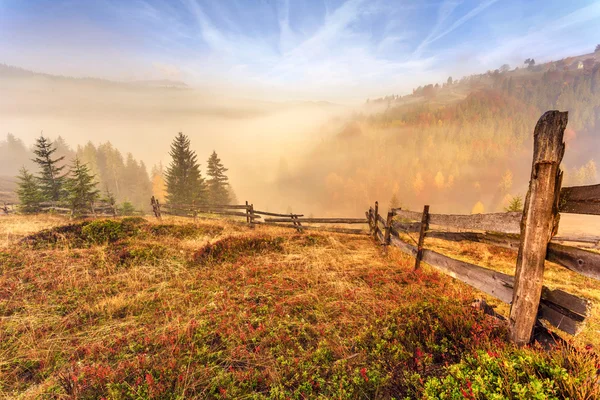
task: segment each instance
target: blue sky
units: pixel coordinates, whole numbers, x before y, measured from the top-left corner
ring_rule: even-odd
[[[590,52],[600,40],[600,1],[566,0],[429,0],[415,1],[393,0],[13,0],[0,0],[0,61],[38,71],[78,76],[96,76],[114,79],[180,79],[198,87],[208,86],[268,98],[328,100],[361,99],[392,93],[407,93],[415,86],[497,68],[504,63],[516,66],[529,57],[544,61]]]

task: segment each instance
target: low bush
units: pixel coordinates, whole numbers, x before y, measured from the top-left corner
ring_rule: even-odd
[[[193,254],[191,262],[195,264],[209,262],[219,262],[234,261],[241,256],[251,256],[259,253],[274,252],[279,252],[283,251],[283,237],[274,237],[264,236],[262,237],[228,237],[211,244],[208,244],[198,251]]]
[[[600,358],[592,352],[583,352],[565,345],[547,352],[540,349],[507,347],[484,351],[480,350],[463,358],[461,362],[445,369],[443,378],[434,377],[427,380],[424,390],[424,399],[532,399],[600,399]]]

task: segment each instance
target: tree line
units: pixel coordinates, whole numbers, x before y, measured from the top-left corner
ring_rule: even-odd
[[[119,151],[108,142],[97,146],[90,142],[73,152],[61,137],[53,141],[42,135],[37,139],[32,151],[34,158],[28,158],[19,171],[17,192],[22,212],[29,213],[39,212],[44,203],[70,208],[75,215],[88,213],[99,199],[114,205],[118,203],[119,214],[127,215],[145,209],[151,195],[172,204],[229,204],[238,200],[230,186],[225,167],[214,150],[207,162],[206,180],[202,175],[196,153],[190,148],[190,139],[180,132],[173,141],[169,155],[173,158],[165,171],[160,163],[152,169],[151,180],[148,175],[144,163],[136,161],[129,152],[125,160]],[[22,159],[24,154],[29,154],[21,141],[9,134],[5,143],[0,144],[0,153],[10,147]],[[72,158],[68,164],[67,157]],[[36,173],[30,172],[35,168]]]

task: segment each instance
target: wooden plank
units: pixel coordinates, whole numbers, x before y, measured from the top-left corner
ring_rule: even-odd
[[[547,249],[546,260],[556,263],[568,269],[585,276],[595,279],[600,280],[600,254],[575,247],[566,246],[556,243],[550,242]],[[452,241],[470,241],[484,243],[514,250],[518,250],[520,241],[517,235],[502,234],[496,233],[456,232],[447,232],[429,231],[424,235],[428,238],[433,238]]]
[[[420,221],[422,216],[422,212],[417,212],[398,209],[393,209],[394,215],[404,219],[416,221]]]
[[[409,232],[418,232],[420,231],[421,223],[419,222],[408,223],[394,222],[392,225],[394,229],[398,231]]]
[[[201,209],[241,209],[245,210],[249,208],[249,206],[243,205],[220,205],[198,204],[191,204],[171,203],[167,203],[162,205],[163,207],[170,208],[179,208],[196,209],[200,210]]]
[[[303,230],[322,231],[326,232],[343,233],[350,234],[369,235],[369,232],[363,229],[342,228],[334,227],[320,227],[307,225],[303,225],[302,228]],[[273,223],[264,221],[257,221],[256,224],[259,225],[266,225],[279,227],[286,228],[292,228],[297,230],[299,228],[295,225],[291,225],[285,224]]]
[[[548,246],[546,257],[547,260],[554,262],[582,275],[595,279],[600,280],[600,254],[582,249],[580,249],[551,242]]]
[[[542,289],[541,297],[543,301],[549,304],[551,303],[560,307],[568,313],[575,315],[579,315],[582,319],[590,315],[592,305],[590,301],[587,299],[582,298],[559,289],[552,290],[544,286]]]
[[[445,226],[463,229],[471,229],[485,231],[512,233],[520,233],[520,222],[522,214],[519,212],[512,212],[508,213],[472,214],[474,215],[429,214],[429,225]],[[412,220],[416,221],[421,219],[422,213],[400,210],[396,210],[395,215],[408,220]]]
[[[551,325],[559,329],[572,335],[575,335],[580,332],[584,325],[584,321],[578,318],[574,319],[563,314],[559,311],[541,301],[538,312],[537,318],[545,320]]]
[[[384,243],[387,247],[390,243],[390,240],[392,227],[393,219],[393,213],[390,211],[388,211],[387,218],[385,225]]]
[[[376,240],[377,240],[382,244],[386,243],[385,242],[384,236],[381,230],[377,230],[376,236]]]
[[[302,223],[321,223],[344,224],[366,224],[369,222],[365,219],[361,218],[299,218],[298,221]],[[291,218],[265,218],[265,222],[291,222]]]
[[[425,233],[429,226],[429,205],[425,205],[423,211],[421,219],[417,249],[417,253],[415,261],[415,270],[419,269],[422,256]]]
[[[600,184],[595,185],[572,187],[568,187],[562,188],[560,192],[559,211],[566,213],[587,214],[600,215]]]
[[[394,232],[392,232],[392,234],[390,238],[390,242],[393,246],[398,248],[404,253],[410,256],[415,257],[417,253],[417,247],[409,244],[403,241],[396,236]]]
[[[515,277],[503,273],[452,258],[424,248],[422,261],[447,274],[506,303],[511,303],[513,296]],[[587,300],[560,290],[553,290],[543,286],[539,311],[539,317],[546,320],[552,325],[570,334],[575,334],[580,330],[584,320],[590,313],[592,303]],[[417,253],[417,247],[404,242],[392,233],[391,244],[407,254],[414,257]]]
[[[484,292],[506,303],[510,303],[512,299],[513,293],[512,287],[514,279],[512,276],[462,261],[456,260],[428,249],[424,249],[422,261],[441,270],[447,274]]]
[[[378,207],[379,209],[378,202],[379,201],[375,201],[375,205],[373,217],[373,237],[376,241],[377,237],[377,233],[379,229],[378,224],[379,216]]]
[[[537,122],[534,133],[534,148],[529,189],[524,202],[524,208],[521,223],[521,243],[518,251],[514,290],[509,319],[510,338],[515,344],[524,345],[530,342],[538,311],[542,289],[545,260],[549,241],[558,229],[558,210],[560,189],[562,178],[560,167],[565,148],[563,138],[568,119],[568,112],[548,111]]]
[[[296,217],[302,217],[305,215],[301,214],[286,214],[274,213],[256,210],[254,210],[254,214],[259,214],[267,216],[282,217],[291,217],[289,218]]]
[[[518,235],[492,232],[486,232],[482,233],[476,232],[456,232],[434,231],[429,231],[425,233],[425,238],[431,238],[452,241],[469,241],[483,243],[511,249],[518,250],[520,241]]]

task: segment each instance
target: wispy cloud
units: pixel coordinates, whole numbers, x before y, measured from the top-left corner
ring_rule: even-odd
[[[566,52],[595,46],[600,18],[600,1],[564,2],[557,0],[425,0],[417,2],[394,0],[330,0],[300,2],[289,0],[254,1],[230,0],[104,0],[100,2],[74,2],[70,0],[54,0],[50,8],[62,11],[53,13],[33,2],[24,8],[24,2],[0,0],[0,53],[5,58],[0,61],[26,66],[45,60],[52,72],[71,71],[74,65],[85,74],[96,74],[101,68],[96,60],[119,57],[120,63],[102,68],[116,76],[154,74],[177,77],[198,84],[216,83],[278,90],[291,96],[356,98],[408,91],[415,86],[462,74],[489,69],[522,57],[558,57]],[[120,71],[118,65],[128,65],[126,72]],[[53,57],[58,52],[66,57]]]

